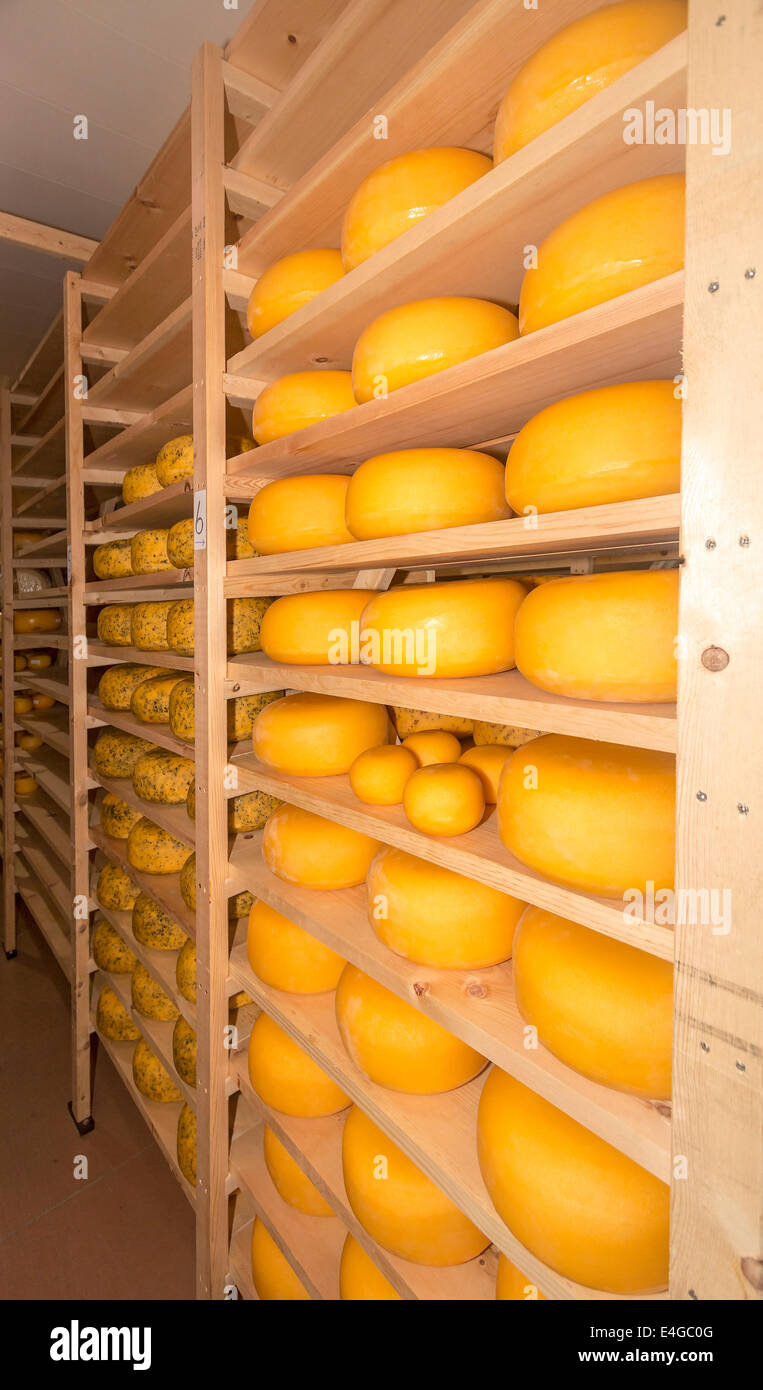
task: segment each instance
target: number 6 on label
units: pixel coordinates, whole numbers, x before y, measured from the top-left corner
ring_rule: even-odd
[[[200,490],[195,493],[194,512],[194,531],[193,544],[194,550],[204,550],[206,546],[207,512],[207,501],[206,490]]]

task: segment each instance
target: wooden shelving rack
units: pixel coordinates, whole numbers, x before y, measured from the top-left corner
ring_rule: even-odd
[[[436,143],[490,150],[494,112],[514,73],[545,38],[600,2],[568,0],[534,10],[517,0],[294,4],[262,0],[226,51],[204,44],[193,65],[191,105],[80,278],[67,276],[64,312],[66,384],[88,375],[87,396],[67,390],[72,641],[87,635],[87,659],[71,660],[74,895],[88,896],[94,855],[122,859],[97,826],[98,781],[88,764],[89,731],[104,724],[144,733],[133,719],[99,710],[93,690],[105,662],[143,660],[195,673],[197,819],[183,828],[196,853],[198,911],[191,921],[171,875],[144,885],[196,939],[198,998],[190,1017],[167,965],[144,959],[198,1031],[197,1186],[193,1192],[176,1169],[170,1107],[149,1107],[135,1091],[119,1044],[108,1048],[196,1210],[198,1296],[254,1298],[248,1244],[254,1214],[263,1220],[314,1299],[338,1298],[338,1254],[345,1231],[352,1231],[404,1298],[491,1300],[497,1251],[505,1252],[551,1299],[605,1298],[568,1282],[528,1253],[498,1217],[479,1174],[473,1134],[483,1076],[444,1097],[409,1097],[373,1085],[353,1066],[339,1040],[331,997],[282,995],[255,979],[240,939],[229,949],[227,898],[245,888],[267,902],[672,1186],[671,1288],[650,1298],[759,1298],[760,949],[753,883],[755,660],[755,392],[762,384],[755,350],[756,220],[760,222],[761,148],[753,117],[760,100],[749,56],[761,22],[745,0],[720,25],[710,0],[691,0],[689,33],[679,37],[254,343],[247,342],[242,317],[254,279],[281,254],[337,243],[344,206],[365,173],[400,152]],[[731,889],[735,908],[731,937],[690,924],[626,923],[613,903],[543,881],[504,851],[492,822],[449,843],[417,834],[397,808],[375,812],[354,799],[346,780],[281,777],[227,742],[226,699],[283,688],[324,692],[678,753],[678,890]],[[526,1052],[508,969],[425,975],[381,946],[368,927],[361,889],[322,894],[282,883],[265,867],[257,834],[228,839],[226,809],[232,764],[239,792],[259,788],[503,889],[675,963],[675,1105],[649,1104],[585,1080],[542,1049]],[[257,656],[226,657],[225,600],[341,586],[386,587],[398,575],[429,578],[488,572],[682,563],[678,707],[611,705],[545,696],[516,674],[464,681],[389,680],[364,667],[286,667]],[[348,472],[371,453],[418,444],[500,448],[544,405],[599,384],[685,374],[683,495],[541,517],[535,530],[516,520],[250,560],[226,561],[225,503],[245,506],[267,480],[326,468]],[[262,386],[286,372],[318,366],[348,368],[357,334],[384,308],[435,293],[517,301],[523,250],[588,201],[627,182],[687,168],[687,269],[276,443],[227,459],[226,438],[248,432],[248,414]],[[273,1017],[492,1240],[491,1250],[472,1264],[442,1271],[413,1266],[382,1251],[355,1221],[344,1191],[339,1153],[343,1117],[301,1122],[268,1111],[250,1089],[244,1027],[232,1053],[224,1048],[229,996],[240,988]],[[93,640],[95,608],[107,602],[194,594],[195,657],[109,648]],[[194,570],[108,583],[89,579],[85,556],[92,544],[195,515],[197,535]],[[649,101],[658,107],[735,108],[734,148],[719,160],[708,145],[625,145],[622,111]],[[194,431],[194,480],[95,518],[89,499],[176,434]],[[310,1221],[280,1201],[262,1160],[262,1123],[268,1123],[335,1210],[338,1221]],[[75,1115],[89,1096],[90,1008],[84,988],[74,996]],[[85,981],[87,922],[75,939],[76,978]],[[183,837],[179,812],[148,811]],[[188,753],[171,734],[152,728],[155,743]],[[713,646],[730,656],[727,672],[706,659]],[[130,941],[129,921],[103,913]],[[386,116],[386,139],[374,138],[377,114]]]

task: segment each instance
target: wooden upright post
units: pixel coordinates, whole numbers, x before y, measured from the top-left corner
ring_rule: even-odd
[[[14,856],[14,743],[13,568],[11,410],[10,389],[4,385],[0,391],[0,555],[2,562],[2,746],[4,763],[3,772],[3,940],[6,957],[16,954],[15,882]]]

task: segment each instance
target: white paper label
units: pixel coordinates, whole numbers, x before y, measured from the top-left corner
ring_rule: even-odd
[[[194,496],[194,550],[204,550],[206,546],[207,508],[207,499],[206,490],[198,490]]]

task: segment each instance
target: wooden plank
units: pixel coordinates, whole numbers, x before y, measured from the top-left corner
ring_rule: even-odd
[[[36,877],[19,855],[14,863],[17,891],[34,918],[54,958],[68,981],[70,972],[70,943],[64,924],[44,894]]]
[[[85,469],[88,473],[96,469],[113,467],[117,480],[134,463],[150,461],[163,444],[177,435],[190,432],[192,421],[192,386],[186,386],[147,413],[137,422],[127,427],[116,437],[103,443],[85,457]]]
[[[90,348],[95,344],[111,348],[132,349],[187,298],[191,289],[191,212],[188,206],[179,215],[129,278],[84,330],[82,342]]]
[[[256,124],[278,99],[280,95],[279,89],[263,81],[224,61],[222,69],[227,109],[232,116],[238,117],[250,124]]]
[[[179,670],[190,671],[194,669],[192,657],[178,655],[172,651],[147,652],[135,647],[116,647],[88,639],[88,650],[87,664],[94,665],[113,664],[122,662],[161,666]]]
[[[112,726],[139,737],[145,737],[146,726],[129,712],[106,710],[96,698],[91,696],[88,704],[87,713],[89,725],[92,727],[98,724]],[[151,726],[151,741],[181,756],[189,756],[194,746],[178,739],[170,732],[167,725]]]
[[[45,715],[15,715],[15,722],[23,729],[42,738],[43,742],[63,757],[70,757],[70,742],[68,713],[63,706],[60,714],[54,710],[47,711]]]
[[[191,569],[165,571],[158,574],[139,575],[124,579],[90,581],[85,587],[85,602],[89,605],[98,605],[112,602],[116,600],[121,602],[172,599],[179,600],[186,596],[185,591],[193,584],[193,573]]]
[[[112,862],[123,868],[140,888],[163,907],[177,924],[181,926],[188,936],[195,939],[196,931],[194,915],[185,904],[180,894],[178,874],[148,874],[135,869],[127,859],[126,842],[115,840],[105,835],[98,825],[90,825],[88,833],[90,841]]]
[[[760,1300],[763,1295],[760,1150],[763,1038],[760,983],[763,978],[763,938],[760,931],[759,797],[763,771],[759,738],[759,666],[762,635],[760,545],[763,519],[757,464],[762,367],[759,345],[761,270],[759,235],[763,209],[763,101],[755,54],[763,41],[763,13],[754,0],[741,0],[720,19],[710,0],[692,0],[689,35],[689,105],[733,117],[733,142],[723,158],[714,158],[711,144],[691,144],[687,154],[687,283],[685,369],[690,387],[684,403],[682,533],[686,564],[682,574],[679,625],[684,657],[679,663],[679,716],[677,890],[716,896],[726,919],[681,920],[677,926],[674,1052],[674,1181],[672,1185],[671,1296],[679,1300]]]
[[[88,389],[88,407],[115,407],[121,410],[137,412],[153,410],[171,395],[186,387],[191,378],[191,301],[189,297],[139,341],[106,375]]]
[[[86,263],[98,248],[99,243],[95,240],[5,212],[0,212],[0,240],[51,256],[71,261]]]
[[[49,381],[40,394],[36,402],[20,420],[18,424],[18,432],[35,434],[42,438],[45,434],[63,418],[65,398],[64,387],[64,366],[61,362],[54,370]]]
[[[223,175],[223,183],[228,206],[233,213],[246,218],[258,218],[266,211],[277,204],[284,195],[281,191],[260,180],[231,168],[226,168]]]
[[[16,952],[15,876],[13,847],[14,843],[14,780],[10,773],[14,757],[13,680],[9,677],[14,665],[13,554],[11,459],[12,408],[10,391],[4,382],[0,386],[0,563],[2,567],[2,610],[0,616],[0,631],[2,635],[2,669],[6,674],[2,687],[2,750],[4,767],[9,770],[3,778],[2,795],[3,824],[2,831],[2,858],[3,943],[6,956]]]
[[[134,790],[131,780],[106,777],[96,772],[91,766],[87,771],[90,781],[117,796],[127,804],[189,846],[189,850],[193,850],[195,842],[195,825],[188,815],[185,802],[179,805],[163,805],[142,800]],[[152,726],[142,725],[143,737],[152,739],[153,731]],[[187,748],[183,755],[187,757],[191,749]]]
[[[344,10],[347,0],[312,0],[307,8],[301,0],[255,0],[224,50],[224,57],[227,62],[280,88],[290,82]]]
[[[65,424],[63,415],[55,421],[47,431],[39,440],[15,465],[13,470],[14,480],[19,483],[31,473],[47,477],[57,475],[65,461]]]
[[[54,804],[50,802],[43,791],[39,791],[30,796],[18,798],[19,814],[27,819],[39,836],[51,849],[68,876],[71,854],[68,817],[62,814]]]
[[[31,396],[30,404],[37,398],[48,382],[56,366],[60,363],[63,353],[63,313],[60,309],[50,326],[26,362],[11,388],[14,399],[27,395]]]
[[[107,534],[110,539],[151,527],[169,527],[177,521],[192,516],[193,480],[186,478],[177,481],[149,496],[132,503],[120,506],[86,523],[84,534],[86,543],[102,544]]]

